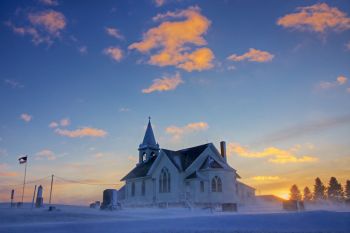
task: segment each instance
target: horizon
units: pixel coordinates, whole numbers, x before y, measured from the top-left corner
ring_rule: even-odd
[[[327,187],[330,177],[336,177],[343,187],[350,178],[350,1],[283,1],[273,0],[263,3],[257,0],[248,2],[232,1],[174,1],[170,0],[85,2],[83,10],[78,2],[61,0],[20,0],[0,2],[0,60],[0,106],[2,110],[0,117],[0,202],[9,202],[11,189],[15,187],[16,200],[21,198],[24,168],[17,160],[23,155],[28,155],[26,185],[24,200],[31,203],[34,185],[44,185],[44,202],[48,200],[51,174],[55,174],[52,203],[83,205],[102,198],[102,190],[113,187],[119,189],[123,183],[119,180],[134,167],[138,160],[138,147],[142,140],[150,115],[156,140],[160,146],[174,151],[212,142],[218,150],[220,141],[226,141],[228,163],[239,173],[243,182],[256,189],[256,195],[272,194],[286,199],[291,185],[296,184],[301,191],[307,185],[312,191],[315,178],[319,176]]]

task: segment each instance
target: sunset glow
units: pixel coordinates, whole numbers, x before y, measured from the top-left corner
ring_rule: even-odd
[[[31,1],[17,0],[0,2],[0,184],[0,203],[9,201],[10,192],[14,188],[16,200],[20,199],[25,165],[17,163],[20,156],[28,155],[27,180],[24,201],[31,201],[34,185],[44,185],[44,200],[48,200],[51,175],[54,174],[53,202],[84,204],[101,199],[103,189],[122,187],[121,178],[138,163],[138,148],[144,135],[149,115],[152,121],[155,137],[160,147],[175,150],[212,142],[219,149],[219,141],[226,141],[229,164],[236,169],[243,182],[255,188],[257,196],[272,194],[288,200],[290,187],[295,183],[302,191],[306,185],[312,190],[315,178],[319,177],[327,185],[331,175],[344,185],[350,174],[350,1],[258,1],[174,1],[170,0],[114,1],[84,1],[84,8],[80,1]]]

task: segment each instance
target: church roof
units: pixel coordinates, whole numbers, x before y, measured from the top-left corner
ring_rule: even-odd
[[[149,170],[156,159],[156,156],[151,157],[151,158],[144,162],[139,164],[124,177],[120,180],[122,181],[127,179],[131,179],[135,178],[142,177],[146,176]]]
[[[156,141],[155,138],[152,127],[151,122],[149,117],[149,120],[146,131],[144,136],[143,141],[139,148],[151,147],[154,148],[159,148],[159,146]]]
[[[210,144],[203,144],[205,145],[201,145],[176,151],[166,150],[168,149],[162,149],[162,151],[166,153],[168,157],[173,163],[177,168],[179,171],[183,171],[187,169],[199,156]],[[149,170],[152,166],[157,157],[158,156],[154,156],[149,159],[143,163],[138,164],[134,169],[129,172],[126,176],[121,179],[121,181],[128,179],[130,179],[142,177],[146,176]]]
[[[176,151],[167,150],[163,150],[168,156],[178,169],[183,171],[187,169],[199,156],[210,144],[204,144],[202,145],[201,145]]]

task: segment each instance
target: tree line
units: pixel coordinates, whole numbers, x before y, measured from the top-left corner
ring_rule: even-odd
[[[292,185],[290,189],[289,200],[307,201],[323,201],[327,200],[335,202],[350,201],[350,180],[346,180],[345,189],[343,189],[343,186],[339,183],[335,177],[331,177],[327,187],[325,186],[319,177],[315,178],[315,183],[313,187],[313,191],[311,191],[309,187],[306,186],[303,190],[303,195],[296,184]]]

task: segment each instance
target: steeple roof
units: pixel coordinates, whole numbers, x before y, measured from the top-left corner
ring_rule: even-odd
[[[140,148],[150,147],[155,148],[159,148],[159,146],[156,141],[155,138],[152,127],[150,119],[151,119],[149,116],[149,120],[148,124],[144,137],[142,144],[141,143]]]

